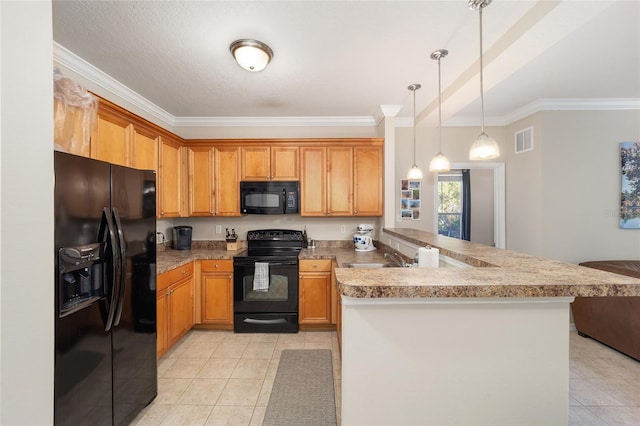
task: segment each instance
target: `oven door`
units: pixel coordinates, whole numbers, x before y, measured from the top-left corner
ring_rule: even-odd
[[[235,259],[234,264],[234,313],[298,313],[298,259],[284,260],[259,260],[269,264],[269,281],[267,290],[254,290],[255,260],[247,258],[241,260]]]

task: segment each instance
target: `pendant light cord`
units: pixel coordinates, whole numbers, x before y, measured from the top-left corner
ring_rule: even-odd
[[[479,55],[480,63],[480,81],[481,103],[481,111],[482,117],[481,128],[481,132],[484,133],[485,117],[484,109],[483,88],[483,44],[482,33],[483,35],[482,26],[482,12],[484,5],[480,5],[479,9],[479,24],[480,22],[479,29],[480,35],[479,39],[480,41],[479,46],[480,44],[480,57]]]
[[[415,91],[418,89],[414,87],[413,92],[413,164],[416,165],[416,118],[415,113],[416,109],[415,104]]]
[[[439,152],[442,153],[442,122],[441,115],[442,117],[441,110],[442,101],[441,78],[441,66],[440,62],[442,57],[438,57],[438,80],[439,86],[438,84],[439,94]]]

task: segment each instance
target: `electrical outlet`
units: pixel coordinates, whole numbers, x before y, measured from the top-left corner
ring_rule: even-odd
[[[346,233],[346,227],[345,225],[341,225],[340,228],[341,233]]]
[[[399,250],[399,244],[397,241],[395,244],[395,249],[398,250]]]
[[[221,234],[222,230],[221,229],[221,225],[216,225],[215,230],[216,234]]]

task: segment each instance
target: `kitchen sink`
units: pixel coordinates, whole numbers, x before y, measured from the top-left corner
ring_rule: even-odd
[[[343,267],[350,268],[376,268],[395,267],[396,265],[390,263],[370,262],[364,262],[360,263],[348,263],[343,265]]]

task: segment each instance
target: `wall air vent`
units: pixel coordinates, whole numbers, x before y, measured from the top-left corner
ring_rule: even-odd
[[[515,153],[517,154],[533,150],[533,127],[528,127],[528,128],[515,132]]]

